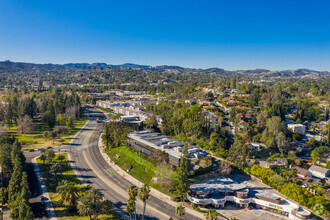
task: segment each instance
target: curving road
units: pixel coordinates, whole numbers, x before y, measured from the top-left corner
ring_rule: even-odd
[[[131,183],[121,176],[117,174],[115,170],[107,164],[101,155],[98,148],[98,141],[103,125],[100,123],[96,123],[96,118],[100,119],[104,118],[104,114],[93,108],[90,108],[89,120],[84,128],[80,131],[67,149],[71,152],[72,167],[83,182],[89,184],[102,190],[106,198],[113,202],[115,210],[121,214],[126,218],[129,218],[128,214],[125,212],[125,208],[127,199],[127,190],[131,184]],[[175,207],[168,204],[155,197],[151,196],[147,203],[146,215],[145,219],[168,219],[168,215],[175,218]],[[142,214],[142,204],[139,200],[137,203],[137,214]],[[185,216],[186,219],[196,220],[200,218],[187,214]]]
[[[103,127],[103,123],[96,123],[96,119],[105,119],[103,113],[94,108],[89,108],[89,119],[85,126],[73,139],[69,145],[56,147],[54,149],[57,153],[60,149],[61,152],[65,151],[69,153],[71,165],[76,174],[82,182],[97,188],[101,189],[106,199],[108,199],[114,203],[113,207],[115,211],[122,215],[125,219],[129,219],[129,215],[125,210],[127,198],[127,190],[131,184],[131,183],[121,176],[111,167],[107,163],[103,158],[98,148],[98,141]],[[167,219],[171,216],[176,219],[178,219],[175,215],[175,207],[166,203],[158,198],[151,196],[147,203],[146,214],[145,219]],[[47,218],[44,208],[41,204],[40,198],[41,194],[36,184],[38,180],[35,176],[33,171],[29,168],[29,181],[32,194],[30,201],[36,219],[47,219]],[[39,156],[41,152],[37,151],[31,152],[25,151],[24,154],[27,160],[28,166],[32,167],[33,163],[31,162],[32,158]],[[141,219],[142,209],[143,205],[141,201],[137,199],[136,211],[137,215],[137,219]],[[191,220],[199,220],[199,218],[186,213],[185,218]]]

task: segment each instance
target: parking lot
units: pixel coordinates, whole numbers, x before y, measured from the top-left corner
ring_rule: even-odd
[[[253,209],[249,210],[245,209],[240,209],[238,208],[234,205],[227,205],[226,207],[222,209],[218,209],[217,211],[229,219],[233,217],[235,217],[241,220],[252,220],[256,219],[260,220],[264,219],[271,220],[284,220],[288,219],[287,217],[275,214],[264,210],[258,209]]]

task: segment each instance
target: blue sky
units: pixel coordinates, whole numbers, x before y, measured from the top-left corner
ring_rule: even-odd
[[[0,60],[7,60],[40,63],[97,62],[104,62],[113,64],[132,63],[155,65],[178,65],[186,67],[198,67],[202,68],[217,67],[233,70],[238,69],[266,68],[277,70],[301,68],[306,68],[330,71],[330,0],[315,0],[311,1],[299,0],[232,0],[223,1],[193,0],[154,0],[150,1],[144,0],[135,1],[121,0],[88,1],[62,0],[1,0],[0,9]]]

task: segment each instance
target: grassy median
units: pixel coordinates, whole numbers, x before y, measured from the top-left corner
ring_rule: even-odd
[[[81,184],[79,180],[72,170],[66,153],[58,153],[55,157],[51,163],[45,161],[45,164],[39,157],[37,160],[39,166],[49,194],[58,219],[68,220],[73,219],[89,219],[88,215],[83,217],[78,215],[77,212],[72,212],[68,211],[66,205],[60,203],[60,194],[56,192],[56,188],[57,184],[56,183],[54,174],[50,173],[50,168],[52,164],[61,162],[58,159],[60,155],[63,155],[65,159],[60,163],[64,164],[63,168],[62,173],[57,174],[58,183],[62,180],[67,180],[75,182],[77,186],[82,188],[85,186]],[[122,219],[121,216],[114,212],[109,215],[100,215],[99,218],[103,220],[108,219]]]

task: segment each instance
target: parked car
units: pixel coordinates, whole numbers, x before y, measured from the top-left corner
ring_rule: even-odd
[[[46,198],[42,196],[41,199],[42,206],[43,205],[47,204],[46,203]]]
[[[29,152],[34,152],[34,149],[30,149]]]
[[[53,147],[47,147],[47,149],[53,149]]]
[[[45,148],[41,147],[36,150],[40,151],[44,149]]]

